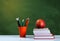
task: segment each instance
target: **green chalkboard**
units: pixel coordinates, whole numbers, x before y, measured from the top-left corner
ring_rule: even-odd
[[[6,34],[10,35],[14,34],[12,35],[16,34],[20,34],[18,32],[18,26],[16,22],[16,17],[20,17],[20,19],[24,19],[22,18],[26,19],[28,16],[30,19],[30,20],[27,31],[27,34],[33,34],[33,30],[35,27],[35,23],[37,19],[42,19],[46,21],[46,27],[48,27],[51,31],[53,34],[58,34],[56,35],[60,34],[59,30],[60,32],[60,4],[59,0],[0,0],[0,34],[3,35],[8,35]]]

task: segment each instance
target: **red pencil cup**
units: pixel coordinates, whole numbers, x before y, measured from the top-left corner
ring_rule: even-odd
[[[26,34],[27,26],[21,26],[17,29],[19,29],[19,33],[20,37],[26,37]]]

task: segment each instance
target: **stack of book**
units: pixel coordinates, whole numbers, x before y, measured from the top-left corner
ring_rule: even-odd
[[[33,31],[34,35],[34,39],[54,39],[54,35],[52,34],[51,33],[49,29],[47,28],[39,29],[35,28]]]

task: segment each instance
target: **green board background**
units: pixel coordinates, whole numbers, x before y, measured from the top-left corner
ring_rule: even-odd
[[[58,0],[0,0],[0,34],[3,35],[8,35],[6,34],[10,35],[14,34],[12,35],[17,34],[18,34],[18,27],[15,19],[16,17],[20,17],[20,19],[24,19],[22,18],[26,19],[28,16],[30,18],[30,22],[27,30],[27,34],[33,34],[33,30],[35,27],[35,23],[37,19],[44,19],[46,22],[46,27],[48,27],[51,31],[52,33],[56,35],[60,34],[59,30],[60,32],[60,1]]]

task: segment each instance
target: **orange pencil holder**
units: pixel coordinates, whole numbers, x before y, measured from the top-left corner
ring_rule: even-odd
[[[20,37],[26,37],[27,26],[20,26],[19,28],[18,26],[19,32]]]

